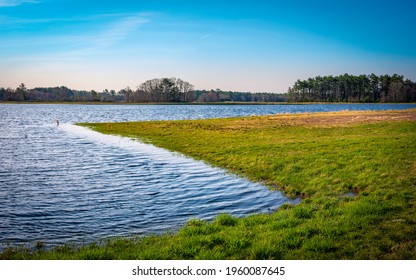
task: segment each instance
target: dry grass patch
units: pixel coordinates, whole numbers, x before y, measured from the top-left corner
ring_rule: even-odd
[[[289,114],[278,114],[271,116],[254,116],[232,120],[229,124],[225,124],[224,128],[233,130],[246,129],[275,127],[286,126],[303,126],[320,127],[345,126],[357,124],[405,121],[416,121],[416,109],[408,109],[410,110],[396,111],[345,111],[335,112],[313,113]]]

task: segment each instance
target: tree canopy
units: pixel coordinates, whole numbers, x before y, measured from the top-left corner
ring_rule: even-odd
[[[288,101],[301,102],[416,102],[416,84],[408,79],[404,80],[403,76],[395,74],[391,76],[387,75],[382,75],[378,76],[374,74],[368,75],[361,75],[357,76],[346,74],[338,76],[319,76],[305,80],[297,80],[293,86],[288,91]]]
[[[126,102],[188,102],[192,101],[194,86],[188,82],[182,80],[178,78],[154,78],[156,79],[148,80],[138,86],[136,91],[129,92],[129,98]]]

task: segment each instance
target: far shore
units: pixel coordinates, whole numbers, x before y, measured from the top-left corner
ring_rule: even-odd
[[[326,104],[330,105],[331,104],[416,104],[415,102],[409,102],[395,103],[389,102],[383,103],[381,102],[369,103],[339,102],[278,102],[151,102],[143,103],[121,102],[71,102],[65,102],[67,101],[60,102],[28,101],[0,101],[0,104],[35,104],[70,105],[301,105]]]

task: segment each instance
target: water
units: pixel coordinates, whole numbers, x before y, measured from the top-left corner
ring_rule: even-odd
[[[332,111],[345,110],[395,109],[416,108],[415,104],[293,105],[256,105],[250,106],[228,105],[71,105],[22,105],[0,104],[0,243],[22,244],[42,241],[51,246],[71,242],[90,242],[104,237],[159,233],[178,230],[190,218],[211,220],[220,213],[228,213],[240,217],[255,213],[264,213],[273,211],[284,203],[293,203],[279,192],[272,192],[260,184],[253,183],[189,158],[129,139],[100,134],[72,124],[78,122],[89,122],[209,118],[287,113]],[[61,125],[56,125],[58,118]]]

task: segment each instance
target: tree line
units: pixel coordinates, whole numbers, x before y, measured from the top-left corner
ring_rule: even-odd
[[[416,102],[416,84],[407,78],[405,81],[403,75],[382,75],[378,76],[374,74],[368,75],[360,75],[356,76],[347,74],[336,76],[319,76],[305,80],[297,80],[293,86],[289,88],[287,95],[287,100],[294,102]]]
[[[416,83],[399,75],[361,75],[357,76],[346,74],[336,76],[319,76],[305,80],[297,80],[293,86],[289,88],[287,94],[239,92],[217,90],[195,90],[193,85],[178,78],[158,78],[149,80],[141,84],[134,90],[128,87],[118,91],[106,89],[100,92],[93,90],[74,90],[64,86],[58,87],[37,87],[29,90],[22,82],[16,89],[0,87],[0,101],[57,102],[114,102],[137,103],[164,103],[173,102],[180,103],[199,102],[203,103],[214,102],[341,102],[416,102]]]
[[[14,101],[21,102],[25,101],[32,102],[120,102],[124,100],[124,96],[117,93],[113,90],[104,90],[103,92],[79,90],[70,89],[64,86],[58,87],[38,87],[31,89],[26,88],[25,84],[21,83],[16,89],[8,88],[6,89],[2,87],[0,89],[0,100],[5,101]]]
[[[173,102],[178,103],[201,102],[277,102],[284,101],[282,94],[266,93],[236,92],[217,90],[195,90],[193,85],[178,78],[157,78],[146,81],[133,90],[129,86],[119,91],[105,89],[101,93],[94,90],[87,91],[85,90],[74,90],[64,86],[58,87],[38,87],[31,89],[26,88],[24,83],[20,84],[16,89],[0,87],[0,101],[16,101],[20,102],[24,101],[33,102],[114,102],[137,103],[166,103]]]
[[[284,102],[285,100],[284,94],[273,93],[259,92],[255,93],[247,92],[225,91],[218,89],[214,90],[212,89],[210,90],[199,90],[195,91],[195,98],[197,102]]]

